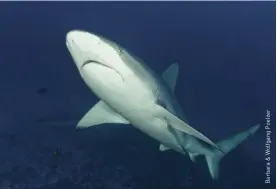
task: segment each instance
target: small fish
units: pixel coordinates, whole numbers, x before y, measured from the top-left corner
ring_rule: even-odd
[[[58,158],[62,156],[62,155],[61,151],[58,147],[54,152],[53,154],[55,158]]]
[[[37,92],[39,95],[43,95],[47,94],[48,90],[47,88],[39,88],[38,90],[37,88]]]

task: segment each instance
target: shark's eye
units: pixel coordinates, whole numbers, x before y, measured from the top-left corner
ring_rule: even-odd
[[[121,54],[122,50],[120,48],[116,48],[116,52],[119,56]]]

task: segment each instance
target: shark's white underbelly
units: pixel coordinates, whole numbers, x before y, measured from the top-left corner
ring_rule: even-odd
[[[179,148],[179,144],[175,134],[169,128],[165,120],[159,118],[152,115],[153,111],[149,110],[145,110],[138,113],[139,112],[134,112],[130,115],[128,116],[133,126],[146,134],[160,142],[162,144],[164,144],[169,147],[169,146],[173,149]]]
[[[157,86],[149,85],[149,83],[155,83],[153,82],[146,82],[142,79],[138,77],[130,71],[125,71],[124,74],[119,73],[111,69],[95,64],[88,64],[83,71],[82,69],[81,75],[88,86],[93,92],[99,98],[114,108],[119,109],[124,112],[132,110],[137,108],[137,110],[146,108],[150,103],[154,103],[156,99],[156,94],[155,94]]]
[[[111,69],[104,68],[100,66],[91,64],[86,67],[86,68],[81,74],[86,83],[93,92],[102,100],[109,106],[116,111],[116,113],[120,114],[132,124],[136,128],[140,130],[146,134],[157,140],[163,144],[168,144],[173,147],[175,146],[177,149],[178,144],[176,137],[168,128],[167,124],[164,120],[157,116],[154,106],[156,101],[157,95],[158,86],[153,85],[149,85],[149,83],[155,83],[153,82],[146,82],[142,79],[131,73],[123,77]]]

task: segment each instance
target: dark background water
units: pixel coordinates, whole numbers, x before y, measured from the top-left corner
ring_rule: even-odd
[[[50,189],[59,188],[128,189],[132,188],[143,189],[209,188],[232,189],[254,189],[273,188],[274,185],[264,185],[265,173],[265,132],[264,128],[266,108],[271,111],[272,137],[272,153],[271,180],[275,184],[275,15],[275,2],[102,2],[0,2],[0,51],[1,55],[0,80],[0,148],[0,188],[45,188]],[[41,119],[78,121],[98,100],[88,89],[81,79],[65,46],[65,34],[72,29],[81,29],[98,33],[119,43],[141,58],[158,73],[162,73],[170,64],[176,61],[180,64],[180,74],[176,90],[176,95],[189,120],[190,124],[214,140],[219,140],[259,123],[263,124],[258,133],[224,158],[221,164],[221,176],[218,182],[211,181],[205,161],[200,158],[197,164],[191,165],[187,158],[175,152],[159,152],[157,142],[136,130],[129,125],[107,125],[95,128],[91,128],[79,133],[75,132],[75,122],[63,127],[55,127],[36,121]]]

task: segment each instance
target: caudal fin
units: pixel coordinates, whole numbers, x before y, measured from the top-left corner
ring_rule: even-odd
[[[238,145],[251,136],[259,129],[260,125],[255,125],[247,130],[234,135],[229,138],[228,138],[217,143],[217,144],[224,153],[216,149],[213,150],[210,154],[205,156],[208,165],[209,171],[211,175],[214,180],[217,180],[219,176],[219,164],[221,159],[228,153],[237,147]]]

